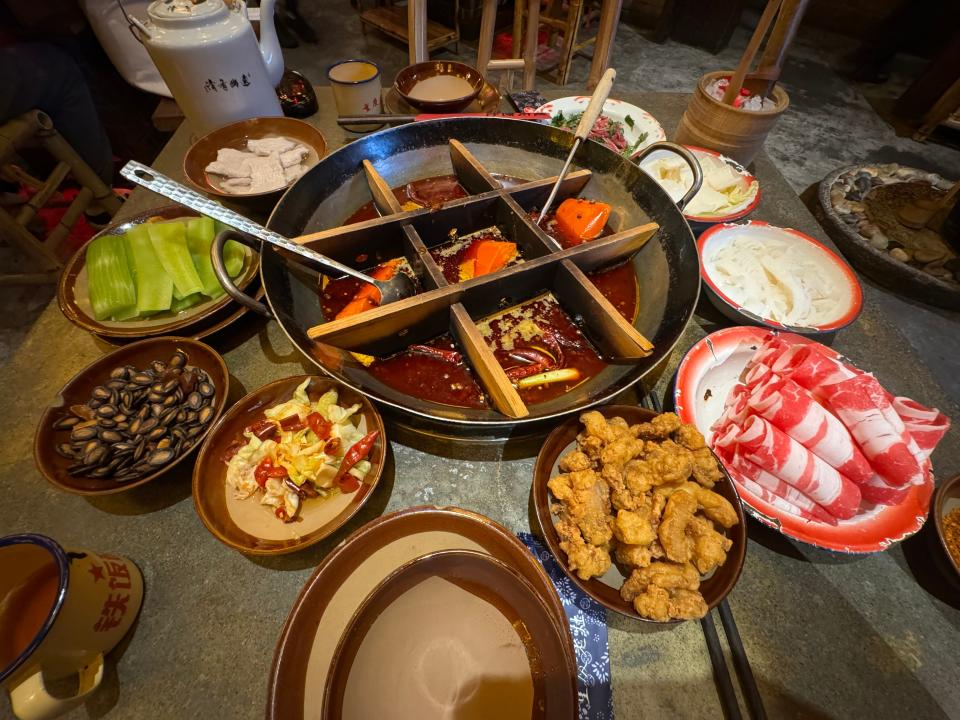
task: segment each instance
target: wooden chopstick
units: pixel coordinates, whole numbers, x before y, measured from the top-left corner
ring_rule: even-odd
[[[744,80],[762,41],[780,8],[782,0],[769,0],[767,5],[733,75],[722,100],[723,104],[733,104],[743,85]]]
[[[750,717],[754,720],[766,720],[767,716],[763,702],[751,667],[745,651],[739,631],[726,598],[717,607],[731,652],[736,672],[747,704]]]
[[[742,716],[733,686],[713,619],[712,614],[710,612],[699,621],[706,640],[708,652],[713,667],[714,677],[717,684],[722,706],[726,720],[742,720]]]

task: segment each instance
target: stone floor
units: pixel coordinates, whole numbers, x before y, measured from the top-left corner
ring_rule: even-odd
[[[846,39],[814,29],[801,29],[784,70],[783,83],[791,96],[791,106],[767,139],[766,149],[799,194],[835,168],[863,161],[897,162],[934,171],[950,178],[960,177],[960,152],[934,143],[921,144],[897,135],[872,107],[867,96],[896,97],[924,63],[916,58],[900,57],[895,63],[890,81],[882,86],[856,85],[836,73],[850,47]],[[637,28],[620,25],[612,60],[619,73],[616,88],[688,92],[702,73],[715,68],[734,67],[751,33],[746,21],[735,33],[729,47],[717,56],[673,42],[661,45],[650,42]],[[367,58],[381,65],[386,85],[407,62],[406,47],[376,32],[361,33],[359,20],[347,0],[328,0],[323,3],[301,3],[304,13],[320,36],[320,43],[285,51],[287,66],[302,72],[314,83],[326,85],[325,70],[331,63],[343,58]],[[960,315],[943,311],[916,313],[916,302],[888,293],[883,294],[884,311],[894,317],[912,346],[930,360],[930,364],[945,391],[960,404]],[[51,289],[0,288],[0,363],[16,349],[45,303],[54,295]],[[572,93],[582,91],[589,67],[588,58],[576,58],[568,86]],[[474,49],[461,44],[459,55],[445,50],[435,55],[473,61]],[[7,266],[15,261],[0,253],[0,264]],[[541,79],[538,88],[556,87]]]

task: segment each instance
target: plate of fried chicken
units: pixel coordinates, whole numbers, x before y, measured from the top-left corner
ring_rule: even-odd
[[[658,414],[637,406],[613,405],[586,412],[556,428],[547,439],[537,459],[532,489],[536,513],[548,545],[574,583],[608,609],[642,620],[665,623],[701,618],[727,595],[739,577],[746,550],[745,518],[735,487],[694,425],[683,424],[675,413]]]

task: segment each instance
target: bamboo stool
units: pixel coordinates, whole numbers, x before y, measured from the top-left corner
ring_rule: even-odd
[[[483,0],[480,35],[478,40],[477,69],[486,76],[489,71],[505,71],[507,91],[513,91],[515,71],[522,70],[522,90],[533,90],[536,76],[536,60],[540,5],[540,0],[515,0],[514,27],[514,40],[513,58],[492,60],[492,51],[498,2],[494,0]],[[520,32],[518,21],[522,24],[524,2],[527,6],[526,13],[528,21],[521,55],[518,39]]]
[[[614,38],[622,6],[622,0],[569,0],[565,16],[563,14],[563,0],[547,0],[547,5],[539,17],[539,23],[548,27],[550,33],[548,43],[552,48],[553,41],[558,35],[562,37],[560,60],[551,79],[560,86],[566,85],[574,56],[594,44],[594,52],[587,87],[591,91],[610,64]],[[600,6],[599,28],[596,35],[580,42],[577,39],[585,8],[587,4]],[[517,0],[513,28],[513,42],[516,53],[523,25],[525,10],[523,2]]]
[[[33,141],[38,141],[58,162],[48,177],[42,181],[10,168],[6,175],[17,175],[36,190],[29,202],[21,206],[15,217],[0,207],[0,237],[33,259],[42,271],[34,273],[0,274],[0,284],[39,284],[55,282],[63,265],[55,252],[83,211],[95,200],[112,217],[121,206],[121,201],[53,127],[51,119],[42,111],[32,110],[0,126],[0,169],[6,170],[17,149]],[[65,212],[59,223],[43,241],[26,228],[64,181],[69,173],[80,184],[81,190]]]

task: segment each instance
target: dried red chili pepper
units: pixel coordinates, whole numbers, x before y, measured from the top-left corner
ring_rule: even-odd
[[[302,429],[306,426],[297,414],[293,414],[280,420],[279,423],[282,430],[287,431],[297,431]]]
[[[348,475],[349,471],[369,454],[379,434],[379,430],[374,430],[366,435],[354,444],[347,452],[341,464],[335,479],[339,484],[342,492],[347,493],[355,491],[359,487],[359,483],[352,475]]]
[[[244,431],[250,433],[262,441],[271,438],[277,433],[277,427],[271,420],[261,420],[246,427]]]
[[[411,345],[408,349],[412,352],[431,356],[441,360],[455,364],[459,363],[463,357],[458,351],[432,347],[427,345]]]

